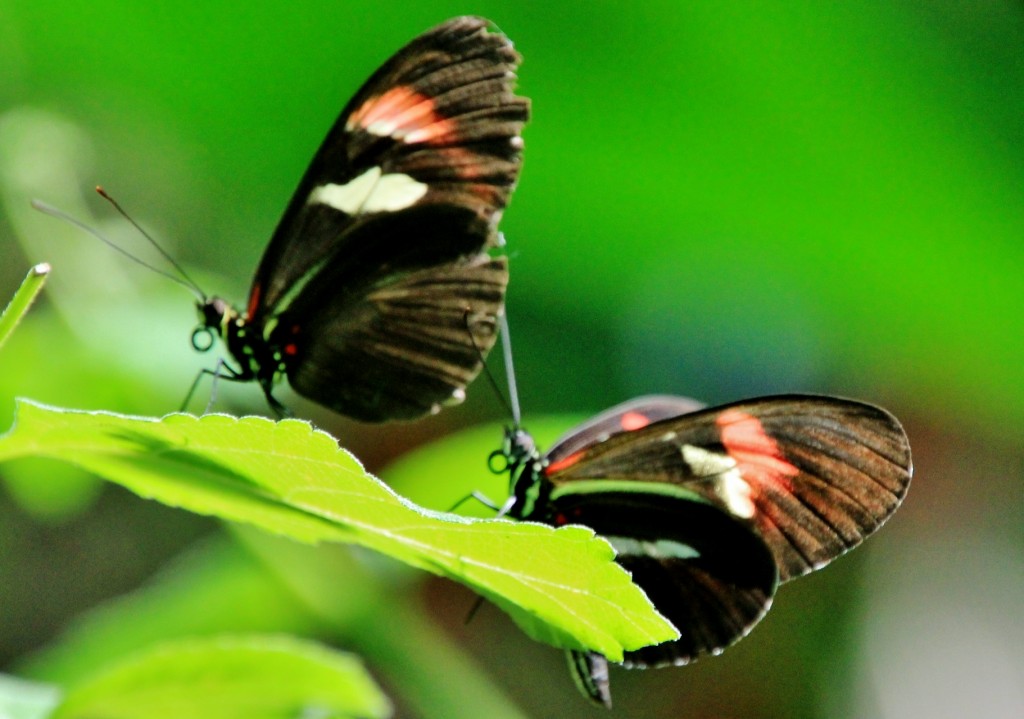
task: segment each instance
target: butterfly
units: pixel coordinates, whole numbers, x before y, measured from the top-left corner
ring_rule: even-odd
[[[244,312],[218,297],[202,297],[198,304],[200,322],[191,339],[196,350],[208,351],[219,336],[236,365],[222,361],[216,370],[203,371],[234,381],[256,381],[277,414],[287,413],[272,392],[283,377],[297,393],[361,421],[414,419],[461,400],[496,338],[508,277],[507,258],[489,253],[504,242],[496,227],[519,176],[523,146],[521,132],[529,114],[529,101],[513,94],[519,57],[509,40],[478,17],[458,17],[425,32],[396,53],[371,76],[344,108],[301,180],[256,270]]]
[[[579,524],[590,527],[617,549],[617,562],[629,571],[654,605],[681,633],[677,640],[625,653],[624,666],[638,668],[688,664],[703,655],[717,654],[747,634],[767,612],[778,585],[820,568],[854,547],[879,528],[901,504],[913,475],[909,442],[898,420],[883,409],[852,400],[810,395],[784,395],[754,399],[706,409],[692,399],[669,396],[645,396],[614,407],[567,433],[543,456],[525,429],[507,429],[503,446],[491,455],[492,469],[510,472],[511,494],[505,509],[509,517],[554,525]],[[569,651],[570,669],[582,693],[594,702],[611,707],[607,659],[595,652]]]

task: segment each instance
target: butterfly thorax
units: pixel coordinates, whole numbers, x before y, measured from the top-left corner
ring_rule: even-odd
[[[551,489],[550,483],[543,476],[544,461],[530,434],[520,427],[506,428],[502,448],[492,453],[490,463],[492,470],[499,473],[508,472],[509,476],[510,497],[507,515],[515,519],[532,519],[539,510],[546,506]],[[496,463],[499,456],[504,464]]]
[[[280,380],[286,368],[282,351],[268,341],[261,330],[223,298],[211,297],[197,305],[200,323],[193,333],[192,342],[195,349],[202,352],[208,351],[213,345],[212,336],[220,337],[238,366],[231,368],[235,375],[232,379],[247,380],[257,380],[267,392]],[[205,335],[210,337],[209,342],[199,339]]]

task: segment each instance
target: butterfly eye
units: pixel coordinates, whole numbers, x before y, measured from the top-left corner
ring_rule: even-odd
[[[200,326],[195,329],[191,336],[191,343],[193,348],[199,352],[207,352],[214,346],[215,338],[213,331],[208,326]]]
[[[493,450],[488,456],[487,464],[490,471],[495,474],[503,474],[509,470],[511,462],[508,453],[503,449]]]

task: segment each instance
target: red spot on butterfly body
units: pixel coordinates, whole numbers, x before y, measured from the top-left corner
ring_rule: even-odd
[[[582,513],[578,508],[574,508],[568,513],[561,511],[554,514],[552,518],[552,522],[554,526],[563,526],[579,520],[582,514]]]
[[[298,345],[294,340],[284,345],[282,349],[283,353],[288,356],[293,357],[298,354]],[[292,337],[295,337],[300,334],[300,325],[295,324],[290,327],[289,332]]]
[[[800,470],[788,461],[774,439],[768,435],[759,419],[751,414],[734,409],[730,409],[721,413],[715,420],[720,432],[722,444],[728,453],[736,462],[744,478],[755,488],[761,483],[771,483],[790,493],[792,486],[789,479],[800,474]]]

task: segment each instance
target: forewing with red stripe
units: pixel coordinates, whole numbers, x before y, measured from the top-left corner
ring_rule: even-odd
[[[646,395],[626,401],[591,418],[582,424],[575,427],[558,439],[545,455],[547,462],[552,465],[556,465],[577,452],[590,446],[604,441],[614,434],[638,430],[660,420],[676,417],[703,409],[705,405],[693,399],[669,395]]]
[[[860,543],[894,512],[908,489],[912,468],[908,439],[897,420],[882,409],[855,401],[823,397],[793,395],[761,398],[658,421],[632,431],[625,431],[550,462],[543,473],[556,489],[583,480],[613,479],[620,483],[640,482],[671,485],[694,495],[755,528],[773,553],[782,582],[820,567]]]
[[[373,285],[373,279],[473,255],[496,243],[495,226],[518,178],[522,147],[521,132],[529,111],[529,101],[512,93],[519,57],[506,37],[488,29],[487,20],[465,16],[448,21],[414,39],[373,74],[344,109],[318,151],[285,212],[255,274],[248,309],[249,320],[259,328],[303,279],[330,264],[333,275],[357,276]],[[395,215],[433,207],[401,221]]]

